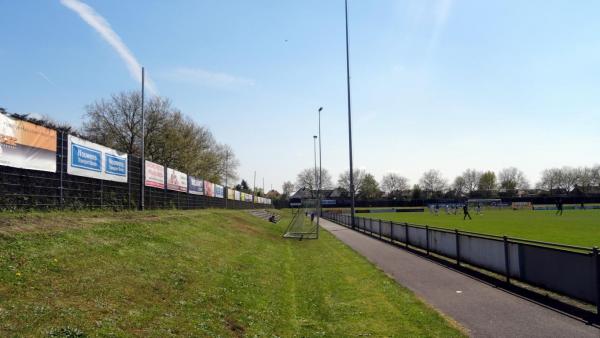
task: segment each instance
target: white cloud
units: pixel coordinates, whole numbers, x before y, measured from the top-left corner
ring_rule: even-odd
[[[233,75],[225,73],[214,72],[199,68],[178,67],[164,74],[164,77],[169,80],[179,82],[183,82],[210,87],[221,88],[241,87],[254,86],[255,82],[254,80]]]
[[[38,75],[51,85],[54,87],[56,87],[55,83],[48,78],[43,72],[37,72],[37,76]]]
[[[141,66],[133,54],[114,30],[113,30],[108,22],[90,6],[77,0],[61,0],[61,3],[66,7],[74,11],[89,25],[100,34],[100,35],[105,41],[111,45],[125,63],[132,77],[141,84]],[[157,91],[152,81],[146,76],[145,84],[147,89],[153,94],[157,96]]]

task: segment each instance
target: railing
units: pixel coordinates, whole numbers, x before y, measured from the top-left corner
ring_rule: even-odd
[[[503,236],[487,235],[464,231],[446,229],[406,223],[402,223],[354,216],[354,230],[397,244],[424,250],[427,255],[433,253],[456,261],[459,265],[463,263],[504,276],[507,283],[512,279],[559,294],[591,304],[596,305],[598,318],[600,318],[600,253],[597,247],[592,248],[528,240]],[[322,217],[352,229],[352,217],[346,214],[329,212],[324,212]]]

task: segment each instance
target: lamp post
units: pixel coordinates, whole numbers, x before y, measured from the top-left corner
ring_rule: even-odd
[[[353,229],[355,226],[354,218],[355,210],[355,194],[353,174],[353,162],[352,139],[351,110],[351,96],[350,77],[349,54],[349,48],[348,25],[348,0],[345,0],[345,27],[346,53],[347,87],[347,97],[348,119],[349,147],[349,175],[350,183],[351,205],[351,225]]]
[[[316,157],[316,143],[318,136],[316,135],[313,136],[314,152],[314,170],[315,186],[313,186],[311,193],[312,196],[312,193],[318,184],[317,164]]]
[[[318,129],[319,151],[319,169],[318,192],[318,202],[317,227],[317,235],[318,237],[318,232],[320,221],[321,212],[322,204],[321,206],[322,200],[321,192],[322,186],[322,149],[321,145],[322,141],[321,134],[321,112],[323,109],[323,107],[319,107],[318,112]]]

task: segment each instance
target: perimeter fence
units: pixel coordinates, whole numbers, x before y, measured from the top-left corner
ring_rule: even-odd
[[[124,182],[87,177],[68,173],[68,166],[73,165],[69,147],[69,134],[62,132],[56,132],[56,168],[55,172],[35,170],[0,165],[0,211],[38,209],[109,209],[118,210],[139,208],[141,204],[142,174],[142,160],[137,156],[122,154],[127,158],[124,170],[126,178]],[[213,191],[209,197],[208,191],[194,193],[187,189],[171,190],[166,183],[162,189],[144,185],[144,207],[150,209],[158,209],[175,208],[179,209],[220,208],[242,209],[271,207],[270,200],[236,192],[226,187],[221,187],[223,193],[219,198]],[[0,161],[3,154],[9,157],[10,146],[0,143]],[[167,182],[167,171],[165,166],[164,171],[164,181]],[[234,199],[237,196],[246,196],[245,200]]]
[[[324,211],[322,217],[349,228],[397,245],[423,250],[427,255],[435,254],[455,261],[457,265],[466,264],[504,276],[506,282],[517,281],[596,306],[598,319],[600,320],[600,253],[597,247],[592,248],[551,243],[475,233],[407,223],[399,223],[391,221],[361,217],[354,217],[354,223],[351,215],[338,212]]]

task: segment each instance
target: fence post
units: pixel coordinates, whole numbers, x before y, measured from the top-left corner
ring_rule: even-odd
[[[456,247],[456,257],[457,265],[460,265],[460,242],[459,233],[457,229],[455,229]]]
[[[509,251],[509,247],[508,240],[507,236],[503,236],[504,247],[505,263],[505,270],[506,282],[509,283],[510,283],[510,266]]]
[[[593,254],[595,259],[596,281],[596,308],[597,312],[596,315],[596,319],[599,323],[600,321],[600,253],[599,249],[596,245],[593,249]]]
[[[60,200],[59,202],[61,209],[64,208],[64,188],[63,184],[64,164],[64,131],[61,131],[61,136],[60,145],[61,149],[60,160],[60,188],[59,186],[60,192]]]
[[[425,226],[426,234],[426,254],[428,255],[430,254],[429,235],[429,229],[428,225]]]
[[[405,247],[408,248],[409,242],[409,233],[408,224],[409,223],[405,222]]]
[[[103,181],[105,181],[101,179],[100,182],[100,206],[102,210],[103,208],[103,186],[104,188]]]
[[[382,232],[381,225],[382,223],[380,218],[379,220],[379,236],[381,240],[382,238]]]
[[[393,233],[394,224],[391,220],[390,222],[390,242],[393,243],[394,241],[394,231]]]

